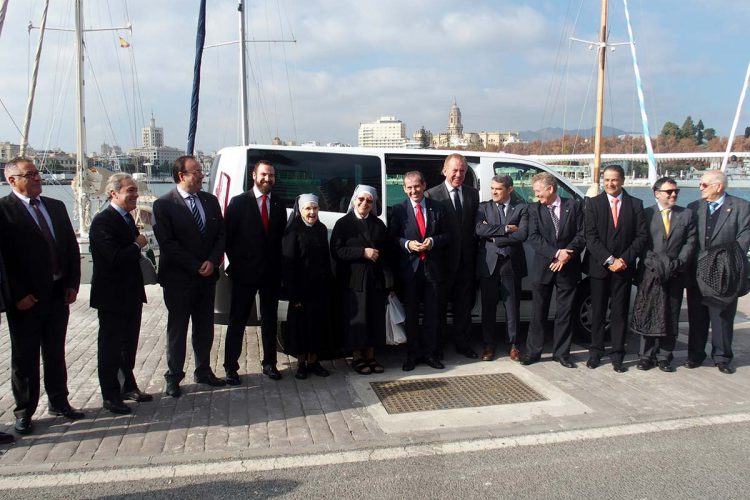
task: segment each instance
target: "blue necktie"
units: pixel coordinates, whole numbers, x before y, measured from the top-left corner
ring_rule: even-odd
[[[205,232],[205,226],[197,206],[196,195],[189,195],[188,198],[190,203],[192,215],[196,222],[198,226],[201,233]]]
[[[719,204],[717,203],[719,202],[709,202],[709,210],[711,215],[713,215],[717,209]]]

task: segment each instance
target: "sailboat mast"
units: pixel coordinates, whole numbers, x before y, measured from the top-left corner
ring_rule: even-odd
[[[77,150],[76,167],[78,187],[77,192],[79,232],[80,237],[87,234],[90,209],[90,201],[84,188],[87,171],[86,146],[84,91],[84,48],[83,25],[83,0],[75,0],[75,7],[76,64],[77,84]]]
[[[600,177],[601,155],[603,128],[604,100],[605,71],[607,40],[608,0],[602,0],[598,59],[597,101],[595,130],[594,163],[592,177],[593,183],[591,189],[595,189],[598,194],[598,189]]]
[[[35,91],[38,78],[38,74],[45,31],[49,4],[49,0],[46,0],[43,12],[39,38],[35,54],[34,65],[31,81],[29,87],[29,92],[21,139],[20,152],[20,156],[25,156],[28,145],[28,137],[35,95]]]
[[[244,1],[238,0],[239,28],[239,43],[240,93],[241,125],[242,145],[247,145],[249,142],[249,130],[248,113],[247,90],[246,48],[245,37],[245,24]]]

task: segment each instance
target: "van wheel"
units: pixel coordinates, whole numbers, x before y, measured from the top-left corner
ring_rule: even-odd
[[[574,305],[574,310],[572,320],[574,334],[579,341],[588,345],[591,341],[592,319],[592,310],[590,284],[588,280],[585,280],[579,284]],[[610,326],[609,313],[605,321],[605,339],[609,337],[609,328]]]

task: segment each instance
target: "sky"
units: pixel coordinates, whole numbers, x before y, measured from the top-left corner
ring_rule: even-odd
[[[435,133],[446,131],[450,108],[454,98],[461,110],[465,132],[537,130],[548,126],[583,130],[593,126],[596,88],[596,51],[568,39],[598,40],[601,0],[452,0],[249,0],[246,7],[248,48],[250,142],[265,144],[277,136],[284,141],[357,144],[358,124],[393,115],[404,122],[409,136],[422,126]],[[132,25],[132,30],[87,32],[86,113],[89,152],[99,151],[102,142],[128,149],[140,145],[140,131],[152,116],[164,131],[166,144],[184,150],[187,138],[199,0],[89,0],[85,2],[84,24],[88,29]],[[723,135],[729,134],[750,58],[747,22],[750,17],[748,0],[629,0],[629,5],[651,133],[655,136],[667,120],[681,125],[688,115]],[[29,141],[35,149],[75,150],[75,103],[73,33],[46,31]],[[0,43],[0,141],[20,142],[31,67],[39,31],[26,29],[41,22],[43,0],[10,0]],[[238,47],[230,44],[204,50],[196,149],[209,152],[240,143]],[[620,46],[607,54],[605,125],[636,133],[642,131],[629,46]],[[207,0],[207,46],[238,40],[237,0]],[[609,0],[609,43],[627,42],[628,37],[622,0]],[[51,0],[47,28],[73,28],[72,0]],[[744,103],[738,133],[750,124],[750,105]],[[130,48],[119,48],[119,35],[130,43]]]

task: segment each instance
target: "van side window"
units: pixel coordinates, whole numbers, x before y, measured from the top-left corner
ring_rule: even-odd
[[[296,197],[304,193],[312,193],[319,196],[320,211],[346,213],[355,187],[359,184],[367,184],[382,192],[380,159],[376,156],[337,154],[322,152],[248,149],[248,169],[246,190],[252,188],[252,169],[259,160],[268,160],[275,166],[276,180],[274,192],[284,199],[288,208],[292,208]]]
[[[513,180],[514,195],[518,195],[518,197],[528,203],[532,203],[537,201],[532,189],[531,180],[535,174],[545,171],[535,166],[530,165],[502,162],[495,162],[493,168],[495,175],[509,175]],[[561,198],[579,199],[579,198],[561,176],[556,175],[558,183],[558,193]]]
[[[428,189],[440,184],[445,180],[441,172],[446,156],[435,156],[417,155],[405,153],[397,155],[391,154],[385,156],[386,172],[387,208],[390,208],[406,199],[406,195],[403,189],[403,179],[406,172],[418,170],[424,175]],[[470,167],[467,172],[464,184],[478,188],[478,183],[471,166],[480,163],[478,158],[466,157]]]

